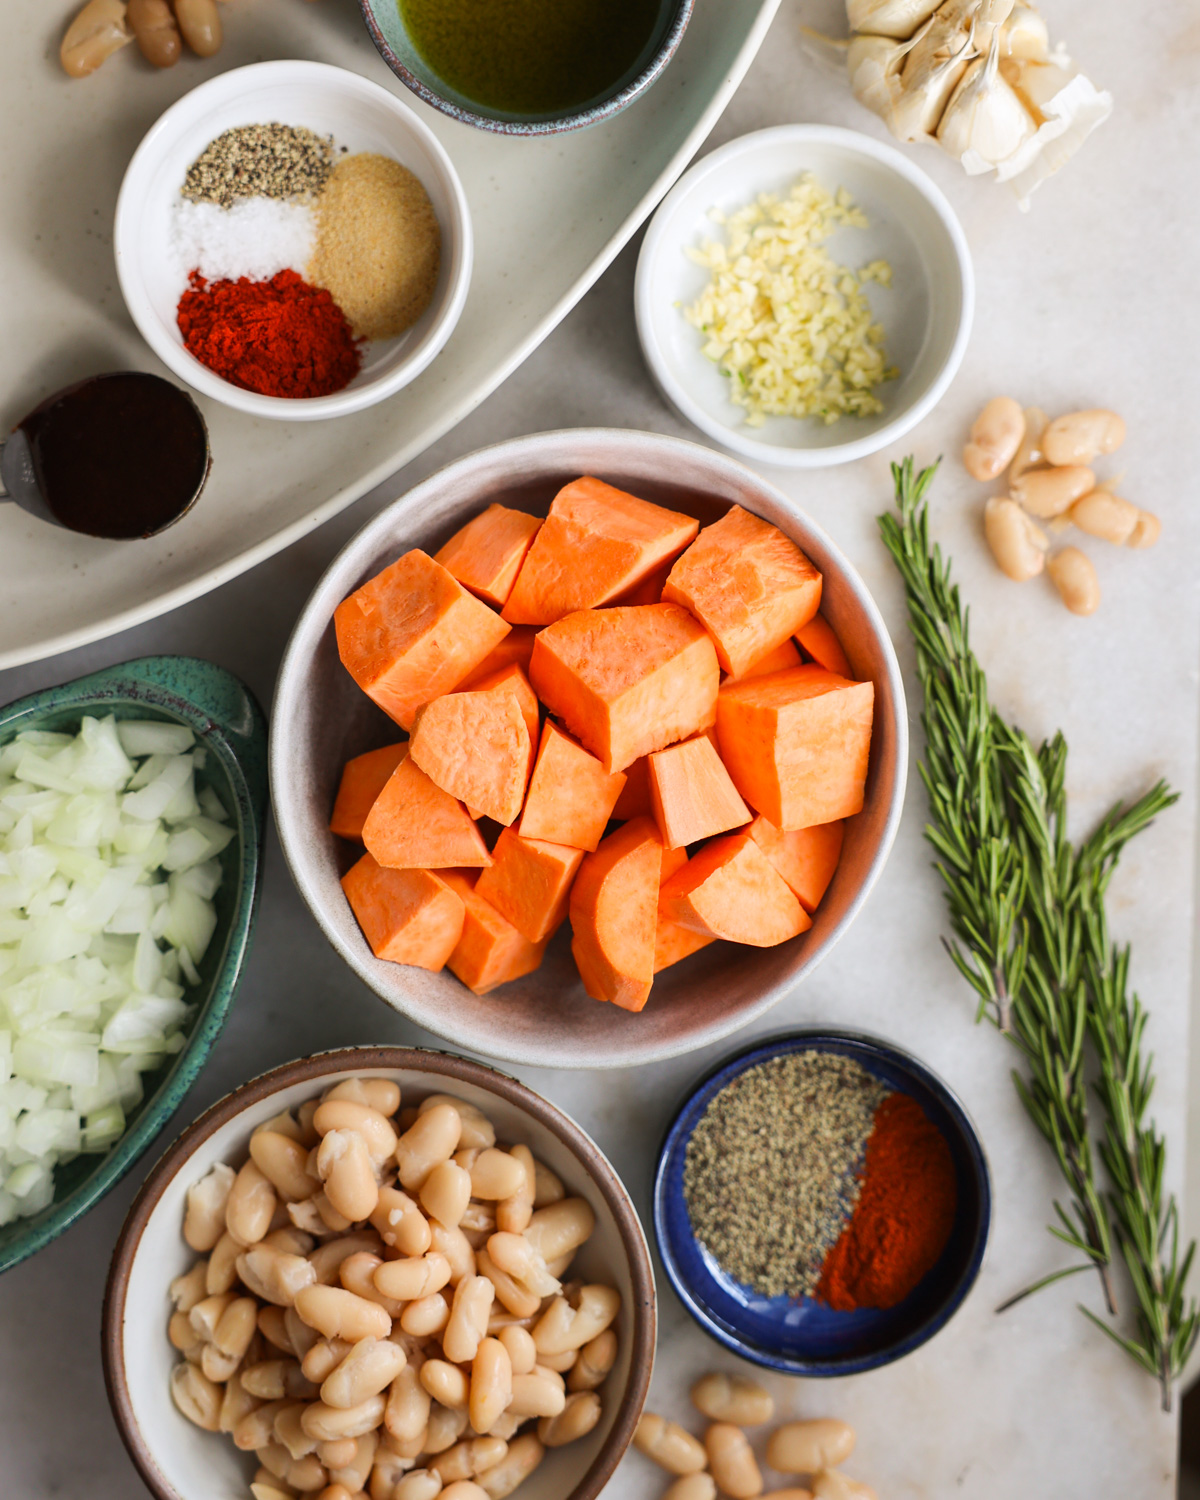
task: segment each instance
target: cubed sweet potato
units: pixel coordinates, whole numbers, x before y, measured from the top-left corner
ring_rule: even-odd
[[[816,910],[835,873],[843,845],[844,825],[842,820],[783,833],[760,814],[750,826],[748,831],[810,915]]]
[[[664,847],[660,875],[660,885],[666,882],[673,874],[687,863],[688,858],[686,846],[680,846],[676,848]]]
[[[624,773],[606,773],[599,761],[549,719],[545,725],[518,830],[522,837],[534,838],[591,851],[597,847],[625,782]]]
[[[701,934],[759,947],[774,946],[810,928],[811,920],[791,890],[747,831],[715,839],[704,846],[662,888],[659,906],[660,917]]]
[[[509,627],[496,613],[461,586],[444,567],[419,550],[412,549],[337,605],[334,620],[339,656],[356,682],[385,712],[405,729],[410,729],[418,707],[451,689],[476,668],[508,633]]]
[[[476,883],[476,893],[491,904],[532,943],[540,943],[550,938],[566,916],[569,893],[584,852],[567,846],[520,837],[512,828],[504,828],[493,849],[493,862]]]
[[[609,603],[635,589],[664,563],[678,555],[698,533],[698,523],[691,517],[665,509],[586,476],[569,483],[555,496],[545,522],[532,543],[502,614],[511,622],[545,626],[571,613]]]
[[[775,527],[735,504],[719,521],[705,528],[670,571],[662,598],[685,606],[707,627],[715,641],[721,667],[735,678],[743,675],[757,661],[797,632],[819,610],[822,582],[821,574],[795,544]]]
[[[462,527],[434,556],[460,583],[483,601],[497,609],[503,609],[529,548],[542,523],[537,517],[493,503]]]
[[[477,995],[483,995],[502,984],[521,977],[537,969],[542,961],[546,943],[530,943],[503,915],[476,893],[474,872],[447,870],[441,878],[462,900],[465,910],[462,936],[447,960],[448,966],[462,982]]]
[[[674,604],[585,610],[565,617],[538,633],[530,666],[530,681],[542,701],[610,772],[622,770],[639,757],[701,731],[713,723],[719,671],[712,639],[686,609]]]
[[[476,826],[459,800],[439,788],[417,765],[410,754],[401,761],[373,805],[365,821],[362,836],[367,849],[382,866],[389,868],[416,868],[481,867],[491,864],[491,858]]]
[[[726,681],[742,681],[798,666],[803,664],[803,658],[794,640],[790,638],[751,664],[738,678],[728,677]]]
[[[712,936],[695,932],[660,916],[656,928],[654,960],[654,975],[716,941]]]
[[[654,816],[665,847],[675,849],[741,826],[750,821],[752,814],[737,791],[708,735],[702,734],[651,754],[649,758],[649,783]]]
[[[462,937],[466,909],[461,897],[434,872],[422,869],[391,869],[380,866],[368,852],[342,877],[342,886],[363,934],[376,957],[437,972],[443,968]]]
[[[622,822],[640,816],[654,816],[649,787],[649,756],[641,756],[625,768],[626,783],[612,811],[611,817]]]
[[[408,752],[408,741],[402,741],[354,757],[345,764],[330,823],[330,831],[341,837],[361,842],[363,825],[371,808],[396,767]]]
[[[509,666],[515,664],[527,673],[536,633],[535,628],[530,626],[513,626],[509,633],[455,688],[459,691],[473,690],[478,681],[493,677]]]
[[[817,665],[846,678],[851,678],[852,674],[848,659],[838,638],[822,612],[818,613],[795,633],[795,638],[807,654]]]
[[[571,892],[570,909],[573,954],[586,992],[595,999],[610,1002],[630,1011],[641,1011],[649,996],[653,980],[662,847],[654,822],[641,817],[625,824],[584,858]]]
[[[530,742],[528,765],[526,773],[526,785],[533,766],[539,741],[540,707],[524,669],[515,662],[490,674],[478,678],[470,690],[480,692],[508,691],[515,696],[524,718]]]
[[[522,806],[530,758],[530,738],[522,710],[514,691],[475,691],[445,694],[418,710],[410,743],[410,757],[438,788],[465,803],[478,816],[488,816],[506,826],[514,821]]]
[[[874,684],[852,682],[812,664],[780,673],[724,686],[717,708],[717,733],[721,758],[742,798],[784,832],[850,817],[862,809],[871,738]]]

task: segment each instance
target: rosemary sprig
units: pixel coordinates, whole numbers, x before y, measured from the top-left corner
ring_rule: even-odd
[[[1087,1315],[1160,1382],[1164,1408],[1169,1409],[1171,1388],[1200,1334],[1200,1314],[1184,1290],[1195,1246],[1180,1257],[1176,1200],[1163,1192],[1165,1143],[1145,1117],[1153,1085],[1151,1061],[1141,1053],[1146,1014],[1128,987],[1129,951],[1114,949],[1107,933],[1104,898],[1121,850],[1176,797],[1161,781],[1131,806],[1114,808],[1086,841],[1075,848],[1066,837],[1066,745],[1060,733],[1038,750],[991,707],[984,673],[969,646],[968,617],[939,548],[930,544],[926,495],[936,468],[915,475],[912,457],[893,467],[898,513],[880,517],[881,532],[904,581],[923,697],[926,758],[920,769],[931,803],[926,836],[936,851],[956,940],[946,948],[980,998],[979,1010],[1022,1051],[1026,1071],[1013,1080],[1033,1121],[1054,1150],[1070,1194],[1068,1209],[1054,1202],[1058,1222],[1050,1231],[1085,1257],[1084,1262],[1050,1274],[1006,1304],[1077,1271],[1094,1267],[1100,1275],[1110,1315],[1116,1311],[1111,1272],[1114,1238],[1130,1276],[1137,1302],[1136,1335],[1128,1339],[1086,1309]],[[1111,1185],[1101,1194],[1089,1132],[1087,1087],[1088,1039],[1100,1068],[1095,1091],[1105,1119],[1098,1150]]]

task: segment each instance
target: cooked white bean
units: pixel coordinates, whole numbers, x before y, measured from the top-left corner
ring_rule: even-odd
[[[344,1339],[327,1339],[321,1338],[304,1354],[301,1365],[304,1376],[319,1386],[346,1356],[355,1345]]]
[[[215,1163],[204,1177],[187,1189],[183,1235],[186,1242],[192,1249],[202,1252],[211,1251],[226,1230],[225,1216],[227,1202],[236,1174],[226,1163]]]
[[[525,1165],[518,1157],[492,1147],[480,1152],[474,1163],[469,1169],[471,1196],[488,1200],[499,1200],[510,1198],[524,1186],[527,1170]]]
[[[562,1411],[557,1416],[543,1418],[538,1425],[538,1438],[546,1448],[564,1446],[580,1439],[593,1429],[599,1421],[602,1413],[600,1398],[594,1391],[585,1391],[568,1396]]]
[[[241,1384],[239,1375],[234,1374],[225,1385],[219,1413],[218,1427],[221,1432],[231,1434],[240,1421],[259,1406],[259,1400],[246,1392]]]
[[[253,1134],[257,1134],[261,1132],[271,1132],[285,1135],[289,1138],[303,1144],[303,1132],[297,1120],[290,1110],[284,1110],[255,1127]]]
[[[1127,547],[1141,550],[1152,546],[1158,541],[1161,531],[1161,523],[1156,515],[1140,509],[1136,526],[1126,542]]]
[[[677,1475],[685,1475],[701,1471],[707,1466],[707,1454],[702,1443],[676,1423],[669,1421],[658,1414],[646,1411],[640,1418],[633,1440],[634,1446],[660,1466]]]
[[[531,1373],[512,1376],[512,1397],[508,1409],[516,1415],[526,1417],[555,1417],[562,1411],[566,1403],[565,1386],[560,1376],[538,1364]]]
[[[349,1437],[357,1437],[371,1431],[379,1425],[385,1408],[385,1398],[378,1394],[368,1398],[358,1406],[347,1408],[336,1408],[319,1401],[309,1404],[304,1410],[301,1420],[304,1430],[319,1441],[326,1441]]]
[[[994,559],[1001,570],[1014,581],[1026,581],[1041,572],[1045,566],[1045,556],[1050,540],[1013,499],[992,496],[986,503],[984,511],[985,536]]]
[[[331,1406],[345,1408],[358,1406],[369,1397],[384,1391],[406,1365],[407,1357],[403,1348],[388,1339],[365,1338],[355,1343],[344,1359],[323,1381],[320,1388],[321,1400]]]
[[[535,1190],[533,1206],[536,1210],[562,1200],[566,1195],[565,1187],[557,1175],[540,1161],[535,1161]]]
[[[851,1479],[838,1471],[830,1469],[815,1475],[812,1485],[813,1500],[876,1500],[876,1492],[869,1486]]]
[[[729,1423],[717,1422],[708,1427],[705,1439],[709,1468],[720,1490],[734,1500],[752,1500],[763,1492],[763,1479],[749,1442],[741,1428]]]
[[[239,1255],[236,1262],[237,1273],[248,1290],[267,1301],[286,1308],[294,1305],[297,1295],[303,1290],[316,1285],[316,1273],[312,1262],[306,1257],[288,1254],[267,1245],[259,1244]]]
[[[494,1466],[506,1456],[508,1445],[503,1439],[486,1436],[481,1436],[455,1444],[436,1457],[429,1467],[447,1482],[473,1478],[477,1474]]]
[[[285,1476],[285,1481],[293,1491],[297,1491],[301,1494],[312,1494],[319,1491],[326,1495],[328,1476],[324,1467],[316,1457],[310,1455],[302,1459],[289,1462]]]
[[[296,1357],[303,1359],[309,1351],[320,1339],[320,1335],[301,1319],[293,1306],[284,1307],[284,1320],[289,1339]]]
[[[423,1256],[382,1262],[373,1273],[376,1290],[397,1301],[406,1302],[428,1297],[446,1285],[451,1280],[451,1268],[447,1258],[434,1250]]]
[[[391,1320],[383,1308],[339,1287],[318,1285],[304,1287],[295,1297],[295,1307],[301,1318],[327,1338],[341,1337],[353,1342],[369,1336],[385,1339],[391,1330]]]
[[[292,1459],[300,1459],[316,1451],[322,1463],[327,1461],[318,1450],[323,1446],[304,1432],[301,1420],[304,1408],[301,1403],[291,1403],[282,1407],[275,1416],[273,1427],[275,1440],[286,1448]]]
[[[330,1098],[321,1103],[313,1117],[313,1126],[323,1138],[331,1131],[354,1130],[363,1137],[373,1161],[378,1165],[386,1161],[395,1153],[398,1138],[391,1121],[382,1113],[366,1104],[343,1098]]]
[[[488,1278],[494,1286],[497,1299],[513,1317],[528,1319],[536,1318],[541,1306],[541,1297],[497,1266],[485,1249],[476,1254],[478,1272]]]
[[[1102,409],[1089,409],[1064,415],[1049,422],[1042,438],[1042,449],[1048,463],[1057,466],[1088,464],[1097,455],[1113,453],[1123,442],[1126,434],[1125,422],[1116,413]]]
[[[407,1194],[393,1187],[380,1187],[376,1208],[369,1219],[388,1247],[398,1249],[408,1256],[420,1256],[429,1249],[431,1242],[430,1226],[418,1206]]]
[[[217,1325],[228,1306],[235,1300],[233,1293],[226,1292],[206,1297],[192,1307],[188,1315],[191,1326],[197,1337],[208,1343],[212,1342]]]
[[[253,1297],[239,1297],[229,1304],[215,1326],[212,1343],[222,1354],[240,1359],[246,1352],[257,1328],[257,1304]]]
[[[290,1224],[273,1229],[259,1244],[276,1249],[288,1254],[307,1257],[314,1248],[314,1237]]]
[[[529,1373],[537,1362],[537,1349],[532,1336],[528,1330],[515,1325],[511,1325],[499,1331],[498,1338],[509,1356],[512,1373]]]
[[[268,1483],[257,1476],[249,1487],[253,1500],[293,1500],[293,1492],[281,1482],[277,1482],[272,1478]]]
[[[207,1295],[207,1261],[199,1260],[187,1272],[173,1279],[169,1285],[169,1294],[171,1302],[178,1312],[186,1313]]]
[[[606,1329],[618,1314],[621,1303],[620,1296],[614,1288],[598,1284],[591,1284],[580,1287],[574,1306],[564,1297],[558,1297],[552,1302],[533,1329],[533,1338],[540,1354],[555,1355],[579,1350]]]
[[[287,1470],[292,1461],[291,1457],[285,1447],[275,1442],[269,1442],[255,1452],[261,1466],[274,1478],[286,1481]]]
[[[459,1115],[461,1124],[459,1143],[461,1147],[469,1149],[482,1149],[494,1146],[496,1138],[494,1128],[484,1113],[475,1106],[449,1094],[433,1094],[425,1098],[419,1107],[418,1114],[425,1114],[439,1105],[447,1104],[454,1108]]]
[[[429,1337],[442,1331],[450,1320],[451,1305],[440,1291],[407,1303],[400,1317],[400,1327],[406,1333],[417,1338]]]
[[[359,1439],[339,1439],[325,1442],[320,1442],[315,1445],[315,1450],[320,1461],[330,1470],[339,1469],[353,1461],[358,1450]]]
[[[375,1429],[357,1437],[353,1443],[353,1453],[343,1464],[330,1468],[329,1480],[342,1485],[353,1496],[364,1490],[371,1472],[379,1446],[379,1435]]]
[[[469,1412],[471,1425],[477,1433],[488,1434],[508,1407],[512,1396],[513,1365],[506,1345],[500,1340],[488,1337],[480,1342],[473,1358],[470,1381]]]
[[[848,1423],[835,1419],[827,1418],[785,1423],[771,1434],[767,1447],[767,1462],[773,1468],[785,1474],[813,1474],[841,1463],[852,1453],[855,1445],[855,1431]]]
[[[589,1204],[582,1198],[567,1198],[534,1213],[524,1233],[526,1239],[547,1263],[575,1250],[589,1238],[595,1228],[595,1215]]]
[[[309,1257],[316,1273],[316,1279],[320,1284],[333,1285],[339,1280],[340,1267],[350,1256],[361,1253],[381,1254],[382,1247],[377,1235],[370,1231],[361,1230],[354,1233],[343,1235],[317,1247]]]
[[[1095,612],[1100,602],[1100,588],[1095,568],[1086,554],[1074,547],[1066,547],[1051,555],[1047,564],[1047,570],[1064,604],[1074,614],[1087,616]]]
[[[481,1276],[463,1277],[456,1288],[449,1320],[442,1335],[442,1346],[447,1359],[454,1364],[464,1364],[473,1360],[486,1334],[489,1314],[494,1297],[494,1285],[486,1278]]]
[[[699,1472],[680,1477],[673,1482],[665,1493],[663,1500],[716,1500],[717,1491],[716,1484],[711,1475],[706,1472]]]
[[[208,1379],[199,1368],[185,1360],[173,1367],[170,1379],[170,1391],[176,1407],[190,1421],[205,1431],[218,1431],[222,1394],[220,1386]]]
[[[268,1233],[278,1200],[273,1186],[252,1160],[248,1160],[237,1173],[228,1193],[225,1212],[225,1226],[231,1235],[244,1246],[254,1245]]]
[[[236,1261],[245,1248],[226,1230],[220,1237],[211,1252],[206,1263],[205,1284],[206,1292],[209,1296],[232,1290],[238,1278]]]
[[[193,1362],[199,1361],[205,1343],[197,1334],[187,1313],[177,1310],[171,1316],[168,1322],[168,1339],[175,1349]]]
[[[290,1359],[275,1359],[259,1362],[242,1370],[240,1377],[244,1388],[250,1393],[266,1401],[289,1399],[295,1400],[313,1398],[317,1393],[317,1385],[306,1376],[300,1362]]]
[[[441,1496],[446,1500],[488,1500],[488,1494],[480,1485],[471,1480],[458,1480],[445,1487],[441,1492]]]
[[[496,1466],[478,1477],[478,1483],[490,1500],[505,1500],[537,1467],[544,1456],[545,1448],[533,1434],[520,1434],[511,1441],[505,1458]]]
[[[324,1184],[325,1194],[334,1208],[351,1222],[366,1220],[378,1205],[378,1186],[370,1152],[365,1137],[354,1129],[330,1129],[323,1137],[317,1155],[318,1172]],[[354,1107],[347,1104],[333,1107]]]
[[[462,1278],[477,1275],[477,1264],[475,1252],[460,1228],[448,1226],[434,1221],[430,1224],[432,1250],[444,1256],[450,1267],[450,1284],[457,1285]]]
[[[351,1228],[353,1222],[337,1210],[329,1200],[323,1189],[310,1200],[315,1208],[326,1229],[337,1234],[343,1234]],[[310,1162],[310,1166],[315,1166],[315,1153]]]
[[[430,1455],[441,1453],[456,1443],[468,1426],[468,1408],[449,1408],[435,1401],[431,1406],[430,1416],[425,1435],[425,1452]]]
[[[278,1400],[259,1405],[243,1417],[233,1429],[232,1436],[235,1446],[244,1451],[256,1451],[275,1440],[274,1424],[280,1412],[293,1403],[282,1400]]]
[[[1047,415],[1039,408],[1031,407],[1024,410],[1025,431],[1009,471],[1010,484],[1020,478],[1023,473],[1044,463],[1041,441],[1048,423]]]
[[[1070,521],[1085,533],[1116,545],[1126,545],[1138,522],[1140,513],[1135,505],[1103,488],[1097,488],[1074,503],[1069,513]]]
[[[127,28],[125,0],[88,0],[68,26],[60,47],[60,63],[71,77],[83,77],[93,72],[114,52],[133,40],[133,33]]]
[[[465,1373],[456,1366],[443,1359],[430,1359],[423,1364],[420,1371],[421,1384],[435,1401],[448,1408],[461,1411],[467,1407],[469,1399],[469,1380]]]
[[[745,1376],[723,1372],[712,1372],[701,1377],[691,1388],[691,1399],[694,1406],[711,1421],[732,1423],[742,1427],[760,1425],[771,1420],[774,1414],[774,1400],[761,1385]]]
[[[329,1230],[319,1212],[314,1196],[298,1202],[288,1202],[287,1213],[292,1224],[303,1231],[316,1236],[324,1236]]]
[[[498,1269],[511,1277],[540,1298],[554,1295],[561,1289],[558,1279],[550,1274],[544,1258],[526,1236],[498,1230],[487,1242],[486,1252]]]
[[[964,466],[973,478],[983,481],[994,479],[1011,463],[1025,434],[1025,416],[1019,404],[1010,397],[1002,396],[989,401],[973,424],[963,454]]]
[[[471,1201],[467,1205],[458,1226],[476,1252],[485,1245],[488,1237],[497,1230],[494,1203],[487,1202]]]
[[[1049,519],[1066,513],[1075,501],[1095,488],[1095,474],[1087,466],[1070,466],[1061,468],[1046,468],[1027,471],[1010,484],[1010,494],[1026,512],[1040,519]]]
[[[459,1144],[462,1128],[462,1119],[457,1108],[450,1103],[439,1103],[421,1115],[400,1138],[395,1149],[401,1185],[408,1191],[419,1190],[435,1166],[450,1159]]]
[[[287,1330],[285,1309],[277,1305],[270,1304],[256,1308],[256,1326],[267,1342],[284,1353],[296,1358],[301,1358],[300,1352],[293,1346]]]
[[[162,68],[173,66],[178,60],[181,50],[181,40],[172,11],[166,0],[128,0],[126,17],[144,57],[155,67]]]
[[[442,1490],[442,1482],[440,1476],[428,1469],[417,1469],[403,1476],[390,1493],[390,1500],[436,1500]]]
[[[420,1367],[410,1362],[397,1376],[392,1385],[386,1405],[383,1420],[386,1431],[395,1440],[405,1443],[424,1436],[431,1407],[431,1397],[420,1381]]]
[[[445,1161],[435,1166],[426,1179],[419,1192],[420,1206],[428,1216],[447,1229],[458,1226],[472,1194],[472,1175],[452,1161]]]
[[[398,1319],[403,1312],[404,1304],[383,1294],[374,1284],[374,1272],[383,1262],[380,1256],[362,1250],[350,1256],[339,1267],[339,1281],[344,1288],[368,1300],[376,1302],[385,1309],[393,1320]]]
[[[496,1215],[498,1229],[505,1232],[522,1234],[531,1221],[536,1187],[536,1163],[528,1147],[519,1144],[513,1146],[510,1153],[525,1169],[525,1178],[520,1187],[509,1197],[497,1202]]]
[[[184,39],[191,50],[198,56],[207,58],[213,55],[220,49],[222,42],[222,30],[215,0],[174,0],[175,16]]]
[[[526,1420],[506,1410],[503,1414],[492,1423],[489,1435],[501,1437],[510,1443]]]
[[[251,1158],[285,1201],[294,1202],[308,1199],[321,1188],[320,1181],[307,1172],[308,1149],[297,1139],[283,1133],[269,1130],[258,1130],[250,1138],[249,1149]]]
[[[344,1080],[333,1086],[322,1095],[320,1103],[336,1099],[345,1099],[370,1106],[386,1118],[395,1114],[400,1107],[401,1099],[401,1087],[391,1080],[380,1078],[360,1078],[356,1077]]]
[[[594,1389],[603,1383],[615,1362],[618,1346],[616,1333],[609,1328],[585,1345],[579,1352],[578,1358],[567,1379],[568,1390],[573,1392]]]

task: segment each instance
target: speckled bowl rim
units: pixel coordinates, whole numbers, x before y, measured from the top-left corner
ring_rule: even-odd
[[[257,912],[261,883],[261,850],[266,824],[266,720],[251,691],[234,674],[204,659],[166,655],[134,659],[29,695],[0,709],[0,739],[21,718],[33,720],[48,712],[138,701],[171,712],[192,727],[223,764],[236,799],[241,838],[241,887],[230,925],[226,959],[179,1055],[132,1126],[90,1175],[59,1202],[51,1203],[47,1218],[33,1217],[28,1235],[0,1247],[0,1274],[44,1248],[86,1214],[131,1168],[171,1118],[201,1070],[224,1025],[241,977]],[[248,731],[218,722],[202,705],[173,688],[158,673],[177,673],[182,669],[217,681],[240,695],[249,716]]]
[[[959,1309],[975,1283],[985,1257],[991,1225],[992,1199],[990,1171],[979,1131],[958,1095],[927,1064],[893,1041],[868,1032],[816,1025],[769,1034],[723,1057],[689,1086],[671,1117],[658,1152],[652,1196],[653,1225],[659,1257],[672,1288],[696,1323],[713,1339],[743,1359],[779,1373],[812,1378],[837,1377],[879,1369],[911,1353],[938,1333]],[[934,1312],[912,1332],[879,1350],[835,1360],[806,1360],[774,1353],[737,1338],[698,1301],[671,1251],[664,1223],[669,1160],[678,1148],[683,1121],[697,1097],[725,1074],[731,1079],[753,1065],[798,1049],[796,1045],[855,1047],[867,1059],[879,1057],[924,1085],[938,1100],[956,1126],[965,1149],[979,1196],[979,1220],[970,1256],[957,1282]]]
[[[160,1472],[137,1422],[125,1377],[124,1312],[133,1262],[148,1221],[166,1190],[198,1146],[240,1113],[283,1089],[353,1068],[364,1070],[417,1070],[489,1091],[548,1129],[576,1157],[614,1216],[633,1286],[630,1374],[614,1424],[598,1454],[578,1484],[561,1500],[597,1500],[631,1442],[649,1390],[657,1337],[656,1291],[649,1247],[637,1212],[621,1178],[595,1141],[565,1112],[520,1081],[490,1066],[448,1052],[387,1046],[356,1046],[319,1053],[285,1063],[253,1078],[216,1102],[181,1134],[154,1166],[130,1208],[112,1255],[102,1308],[101,1351],[106,1390],[119,1433],[140,1476],[158,1500],[187,1500]]]
[[[497,133],[520,136],[538,136],[560,133],[597,124],[618,114],[650,87],[660,76],[674,56],[693,12],[695,0],[675,0],[675,14],[655,53],[645,68],[618,91],[590,105],[548,118],[524,121],[500,119],[480,113],[443,97],[410,70],[392,50],[374,16],[371,0],[359,0],[359,6],[368,32],[378,52],[394,75],[423,101],[459,122]]]

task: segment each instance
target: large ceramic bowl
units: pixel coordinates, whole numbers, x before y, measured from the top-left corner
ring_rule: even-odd
[[[123,179],[116,210],[114,246],[119,283],[131,316],[152,350],[178,377],[203,394],[249,415],[287,421],[305,421],[345,415],[372,406],[413,381],[434,359],[449,339],[467,298],[473,258],[471,222],[465,193],[449,156],[428,127],[409,106],[376,83],[343,69],[308,61],[284,60],[260,63],[223,73],[192,90],[162,114],[137,148]],[[374,152],[394,158],[416,175],[428,193],[441,230],[441,266],[433,300],[419,320],[398,338],[368,344],[360,372],[345,389],[320,398],[292,399],[261,394],[230,384],[185,349],[176,319],[178,299],[186,287],[187,268],[180,265],[172,244],[172,216],[188,168],[214,138],[231,128],[265,121],[303,126],[354,152]]]
[[[366,27],[379,53],[395,76],[421,99],[455,119],[476,127],[507,134],[532,136],[556,133],[598,123],[623,110],[656,81],[673,57],[692,12],[694,0],[660,0],[655,23],[641,51],[626,70],[596,95],[567,108],[543,113],[523,113],[491,107],[459,91],[433,70],[413,41],[397,0],[359,0]]]
[[[281,1111],[296,1106],[344,1078],[373,1075],[398,1082],[406,1105],[430,1093],[450,1093],[485,1111],[503,1141],[525,1144],[561,1178],[569,1193],[587,1198],[596,1215],[596,1229],[572,1265],[572,1273],[616,1286],[623,1302],[615,1325],[619,1340],[618,1358],[600,1391],[604,1413],[598,1426],[582,1441],[552,1451],[519,1491],[523,1500],[595,1500],[632,1439],[650,1382],[656,1337],[654,1281],[648,1248],[635,1210],[612,1166],[589,1136],[559,1109],[517,1081],[477,1063],[446,1054],[398,1048],[360,1046],[289,1063],[247,1083],[216,1104],[184,1132],[153,1169],[130,1211],[112,1258],[103,1314],[103,1361],[110,1400],[122,1436],[146,1484],[158,1500],[221,1500],[244,1494],[256,1460],[234,1448],[227,1435],[207,1433],[190,1424],[173,1406],[167,1385],[178,1356],[166,1338],[167,1284],[196,1260],[181,1235],[186,1190],[217,1161],[242,1162],[252,1129]]]
[[[949,387],[965,353],[973,317],[974,275],[967,239],[950,204],[928,175],[899,149],[857,132],[818,123],[775,126],[735,139],[695,163],[668,194],[652,220],[639,255],[634,295],[638,330],[647,365],[663,396],[682,416],[716,442],[756,461],[787,467],[823,467],[858,459],[897,440],[930,412]],[[875,388],[884,410],[869,417],[844,416],[828,426],[817,418],[769,416],[762,427],[748,426],[744,410],[729,400],[729,380],[703,352],[704,335],[686,320],[681,310],[699,298],[711,274],[687,252],[721,236],[713,211],[728,215],[766,193],[782,196],[807,171],[830,193],[844,187],[870,220],[867,228],[843,227],[828,241],[829,254],[854,269],[882,257],[893,268],[891,286],[866,285],[873,316],[884,329],[886,358],[900,376]]]
[[[229,812],[238,835],[220,856],[224,878],[215,898],[219,923],[199,969],[202,984],[187,995],[197,1008],[181,1051],[158,1073],[144,1076],[145,1097],[128,1115],[127,1131],[105,1156],[83,1155],[55,1170],[55,1199],[43,1212],[0,1228],[0,1272],[13,1266],[49,1243],[90,1209],[124,1175],[164,1127],[197,1076],[224,1022],[236,990],[248,946],[258,898],[261,847],[266,813],[266,726],[256,700],[239,680],[218,666],[197,659],[167,656],[138,659],[19,700],[0,711],[0,745],[26,729],[75,732],[84,714],[160,720],[189,726],[209,752],[201,780],[214,788]]]
[[[861,579],[825,533],[776,490],[739,464],[707,449],[657,435],[615,430],[578,430],[535,435],[483,450],[434,475],[386,508],[349,543],[322,578],[297,622],[280,670],[273,713],[271,759],[273,807],[284,851],[296,883],[331,943],[356,973],[395,1009],[455,1043],[497,1058],[553,1067],[620,1067],[668,1057],[717,1041],[766,1011],[815,967],[854,920],[886,860],[900,816],[907,758],[907,722],[900,672],[886,628]],[[779,947],[759,950],[719,943],[659,974],[645,1011],[637,1015],[588,999],[577,977],[565,925],[534,974],[476,998],[447,971],[436,974],[375,959],[362,936],[338,881],[362,851],[330,835],[327,824],[345,760],[397,738],[396,727],[357,687],[339,661],[331,618],[339,602],[410,547],[433,551],[487,503],[497,500],[543,514],[559,487],[580,474],[593,474],[646,498],[712,521],[736,502],[783,528],[824,573],[823,609],[843,642],[856,675],[875,684],[875,721],[864,810],[848,823],[842,860],[809,932]]]

